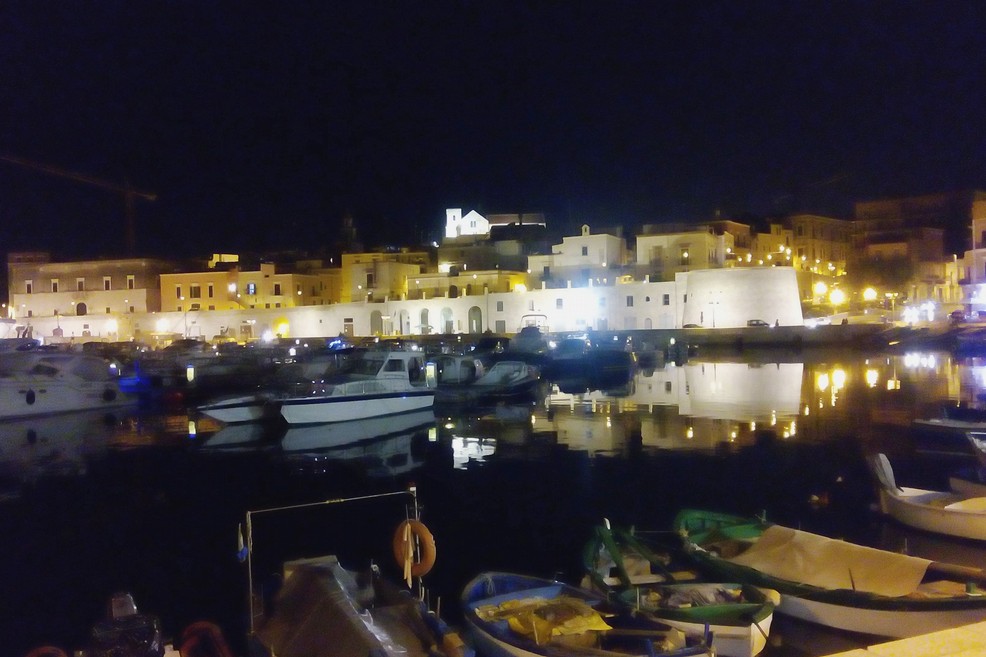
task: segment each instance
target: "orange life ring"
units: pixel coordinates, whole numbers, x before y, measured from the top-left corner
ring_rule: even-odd
[[[215,624],[208,621],[197,621],[186,627],[182,633],[179,651],[181,657],[233,657],[233,652],[226,641],[220,628]]]
[[[25,657],[68,657],[65,651],[55,646],[43,646],[32,649]]]
[[[394,555],[398,565],[402,567],[410,563],[410,574],[415,577],[421,577],[431,571],[436,559],[436,545],[433,535],[425,525],[418,520],[413,519],[401,522],[396,529],[393,540],[393,547]],[[414,561],[415,545],[418,549],[418,560]]]

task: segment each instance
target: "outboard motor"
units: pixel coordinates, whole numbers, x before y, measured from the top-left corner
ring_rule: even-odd
[[[157,617],[139,613],[132,597],[129,593],[116,593],[110,600],[108,617],[92,627],[92,657],[162,657],[164,653],[164,643],[161,632],[160,622]]]

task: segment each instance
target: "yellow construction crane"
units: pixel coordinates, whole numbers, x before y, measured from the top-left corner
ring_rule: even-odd
[[[54,176],[64,178],[110,191],[122,194],[125,202],[126,222],[126,243],[129,256],[135,253],[135,203],[138,198],[149,201],[154,201],[158,196],[154,193],[141,191],[133,188],[127,180],[122,185],[84,174],[10,155],[0,154],[0,160],[14,165],[38,171]]]

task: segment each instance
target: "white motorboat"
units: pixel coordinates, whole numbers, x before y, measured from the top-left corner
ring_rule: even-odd
[[[427,377],[424,354],[417,351],[368,351],[360,358],[352,372],[336,382],[322,381],[313,384],[308,395],[287,397],[281,400],[281,414],[288,424],[314,424],[357,420],[419,411],[433,406],[435,393],[434,376]]]
[[[119,385],[119,373],[114,365],[99,357],[76,353],[60,352],[26,351],[3,353],[0,357],[0,419],[11,419],[68,412],[117,408],[135,403],[135,398],[123,393]]]
[[[276,417],[279,410],[278,402],[275,395],[262,392],[221,398],[197,407],[198,412],[227,424],[258,422],[272,416]]]
[[[880,510],[903,524],[926,531],[951,536],[986,541],[986,498],[980,494],[969,494],[928,490],[906,487],[899,487],[896,483],[891,465],[884,454],[877,454],[870,460],[880,484]]]

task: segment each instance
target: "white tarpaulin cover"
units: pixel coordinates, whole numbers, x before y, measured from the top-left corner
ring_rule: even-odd
[[[752,547],[738,556],[727,561],[749,567],[778,578],[828,589],[847,589],[894,597],[907,595],[915,590],[922,580],[931,561],[853,544],[794,529],[774,525],[769,527]]]

